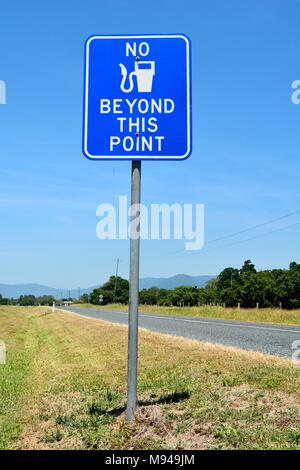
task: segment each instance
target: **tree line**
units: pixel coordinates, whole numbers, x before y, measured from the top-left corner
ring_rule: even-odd
[[[43,306],[52,305],[54,301],[55,303],[55,299],[54,297],[50,295],[46,295],[37,297],[34,295],[28,294],[30,295],[21,295],[18,299],[8,298],[4,298],[0,293],[0,305],[10,305],[31,306],[39,306],[39,305]]]
[[[167,306],[186,306],[219,305],[231,307],[255,308],[258,304],[259,308],[272,307],[278,307],[288,309],[300,308],[300,265],[295,262],[291,262],[288,269],[278,269],[257,271],[254,265],[250,260],[246,260],[241,268],[227,267],[215,278],[207,282],[205,286],[201,288],[194,286],[181,286],[168,290],[155,287],[140,290],[140,304]],[[129,281],[120,277],[111,276],[105,284],[95,289],[89,294],[83,294],[80,299],[80,303],[91,303],[97,305],[104,305],[114,303],[128,304],[129,295]],[[52,305],[53,302],[62,303],[62,300],[57,300],[51,295],[36,297],[32,295],[22,295],[17,299],[6,299],[0,293],[0,305],[9,304],[26,306],[47,305]]]
[[[277,307],[289,309],[300,308],[300,265],[295,262],[291,262],[288,269],[278,269],[257,271],[254,265],[250,260],[246,260],[240,269],[231,267],[226,268],[215,278],[211,280],[202,288],[194,286],[180,286],[170,290],[155,287],[140,290],[140,303],[149,305],[174,306],[221,305],[227,307],[235,307],[252,308],[258,306],[262,308],[269,307]],[[89,300],[91,304],[103,305],[116,302],[126,304],[128,303],[129,284],[127,280],[120,277],[111,276],[107,283],[93,291],[90,295],[85,297],[85,301]]]

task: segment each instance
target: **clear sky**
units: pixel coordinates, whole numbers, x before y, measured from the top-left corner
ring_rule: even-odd
[[[128,276],[129,241],[101,241],[96,238],[96,206],[102,202],[116,202],[120,194],[130,194],[130,162],[89,162],[81,153],[83,74],[83,47],[85,39],[92,34],[169,33],[186,33],[192,40],[193,93],[193,155],[184,162],[144,162],[142,170],[142,198],[144,203],[205,203],[205,237],[207,242],[271,220],[300,209],[299,193],[300,107],[291,103],[291,83],[300,77],[300,0],[154,0],[147,2],[135,0],[12,1],[0,3],[0,80],[5,80],[7,87],[7,104],[0,106],[0,221],[0,283],[38,282],[57,287],[86,287],[104,281],[115,269],[115,258],[120,257],[120,275]],[[299,261],[300,213],[251,231],[207,245],[201,252],[185,252],[184,241],[143,241],[141,247],[141,276],[168,276],[179,273],[197,274],[215,274],[227,266],[240,266],[245,259],[251,259],[259,269],[287,266],[291,260]]]

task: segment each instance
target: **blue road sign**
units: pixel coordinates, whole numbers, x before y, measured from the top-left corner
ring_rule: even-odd
[[[92,36],[87,40],[85,48],[85,76],[83,142],[83,152],[89,159],[113,160],[184,160],[191,154],[191,109],[190,40],[182,34],[171,35]]]

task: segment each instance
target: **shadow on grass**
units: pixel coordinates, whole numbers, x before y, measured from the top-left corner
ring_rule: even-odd
[[[165,395],[155,399],[143,400],[138,401],[138,406],[165,405],[163,404],[177,403],[190,398],[190,393],[186,391],[181,392],[176,392],[171,394]],[[125,405],[111,409],[106,410],[96,405],[98,404],[93,404],[88,411],[92,415],[107,415],[117,417],[126,411],[126,405]]]
[[[39,318],[44,317],[50,315],[54,313],[51,311],[46,311],[46,312],[39,314],[35,317]]]

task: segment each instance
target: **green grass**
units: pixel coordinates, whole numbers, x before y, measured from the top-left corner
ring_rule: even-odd
[[[167,336],[140,330],[139,365],[139,396],[140,404],[135,420],[129,425],[124,418],[124,408],[126,401],[126,363],[127,327],[61,312],[47,313],[45,308],[0,307],[0,336],[7,344],[7,365],[0,365],[0,449],[240,449],[300,449],[300,367],[286,360],[264,356],[259,354]]]
[[[219,306],[182,307],[172,307],[158,306],[140,305],[139,310],[142,313],[155,313],[167,315],[174,315],[200,317],[215,318],[231,320],[236,320],[254,322],[260,322],[278,324],[291,324],[300,325],[300,310],[288,310],[272,308],[256,309],[248,309],[226,308]],[[129,306],[122,304],[112,304],[103,306],[106,309],[127,311]],[[73,304],[77,307],[88,308],[101,308],[101,306],[89,304]]]

